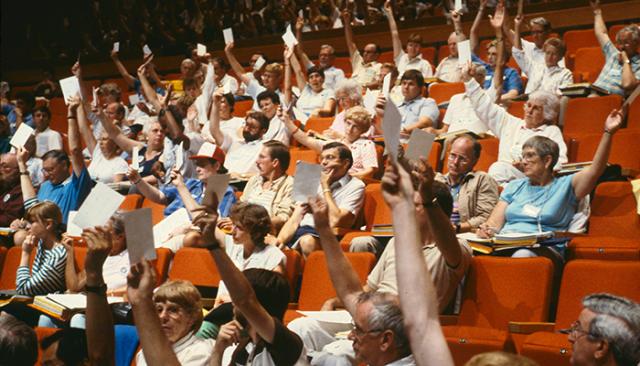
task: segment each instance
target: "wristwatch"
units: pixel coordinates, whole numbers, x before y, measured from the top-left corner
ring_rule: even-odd
[[[93,286],[85,285],[85,291],[88,293],[92,293],[105,296],[107,291],[107,286],[104,282],[102,285],[97,286]]]
[[[460,233],[461,229],[461,227],[460,223],[458,223],[455,225],[455,229],[456,233]]]

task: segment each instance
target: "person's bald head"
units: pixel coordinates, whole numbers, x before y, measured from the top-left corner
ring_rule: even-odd
[[[0,178],[3,184],[7,184],[12,185],[16,184],[19,180],[19,171],[17,158],[16,154],[10,153],[7,153],[0,155]]]

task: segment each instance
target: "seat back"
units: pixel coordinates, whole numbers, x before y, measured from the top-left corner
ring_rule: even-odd
[[[576,51],[576,56],[574,62],[574,80],[577,82],[588,82],[593,83],[597,78],[605,63],[604,56],[600,47],[584,47],[586,48],[581,48]]]
[[[432,72],[433,70],[434,72],[433,67],[435,63],[436,48],[434,47],[421,47],[421,50],[422,58],[429,62],[432,66]]]
[[[295,175],[296,167],[296,162],[301,161],[314,164],[318,163],[318,155],[315,151],[307,149],[291,148],[290,150],[291,158],[289,166],[287,170],[287,174],[291,176]]]
[[[640,141],[640,130],[632,130],[622,129],[613,136],[611,148],[608,161],[613,164],[618,164],[623,168],[629,168],[640,172],[640,145],[636,142]],[[583,162],[592,161],[595,153],[600,142],[602,135],[598,133],[578,137],[577,142],[576,162]]]
[[[127,194],[124,200],[120,206],[119,209],[125,211],[132,211],[137,209],[141,207],[144,198],[142,195],[138,194]]]
[[[570,99],[567,105],[566,111],[563,123],[563,134],[566,136],[572,136],[589,133],[601,133],[606,119],[610,112],[614,109],[620,108],[623,99],[618,95],[609,95],[607,96],[578,98]]]
[[[464,93],[465,91],[464,83],[460,82],[458,83],[433,83],[429,85],[429,97],[433,98],[436,102],[438,104],[449,101],[452,96],[456,94]]]
[[[2,273],[2,269],[4,264],[4,262],[8,249],[5,247],[0,247],[0,274]]]
[[[344,56],[346,57],[337,57],[334,59],[333,66],[337,68],[342,70],[344,73],[346,78],[347,78],[351,77],[352,71],[352,67],[350,59],[348,56]]]
[[[167,279],[169,267],[173,256],[173,252],[169,249],[165,248],[156,248],[156,258],[153,262],[157,275],[157,285],[164,283]]]
[[[176,252],[173,258],[173,263],[167,277],[171,280],[181,279],[190,281],[196,286],[217,287],[221,279],[214,260],[206,249],[198,248],[182,248]]]
[[[245,117],[247,112],[252,109],[254,102],[253,100],[241,100],[243,101],[239,101],[235,102],[232,114],[233,116],[238,117],[244,118]]]
[[[477,163],[476,162],[475,170],[487,172],[491,164],[492,164],[498,160],[499,146],[499,139],[495,138],[488,138],[486,139],[482,139],[478,141],[482,147],[481,153]]]
[[[385,225],[392,224],[392,220],[391,213],[383,198],[381,190],[381,183],[371,183],[365,187],[365,192],[363,206],[363,217],[366,228],[367,231],[371,231],[372,227],[377,224],[380,225]]]
[[[307,121],[304,128],[306,131],[311,130],[321,133],[330,127],[335,117],[310,117]]]
[[[286,271],[285,275],[289,283],[290,287],[290,300],[291,302],[295,300],[297,292],[297,289],[301,275],[302,275],[303,261],[301,254],[295,250],[284,250],[283,252],[286,257]]]
[[[627,126],[628,129],[633,129],[640,130],[640,100],[636,99],[629,107],[628,113]]]
[[[438,49],[438,61],[439,63],[443,61],[444,59],[450,55],[450,50],[448,44],[443,44],[445,45],[441,45]]]
[[[604,236],[626,238],[640,238],[640,217],[636,212],[636,201],[633,194],[630,182],[605,182],[600,184],[596,187],[595,194],[591,206],[591,214],[589,226],[589,234],[593,236]]]
[[[378,59],[378,62],[383,63],[394,63],[393,51],[392,50],[390,51],[385,51],[381,53]]]
[[[487,256],[475,257],[466,278],[463,301],[458,324],[462,325],[507,330],[509,321],[547,321],[551,297],[553,265],[549,259],[543,257],[529,258],[510,258]]]
[[[150,199],[144,198],[142,202],[141,208],[149,208],[151,209],[152,221],[153,225],[157,224],[158,223],[164,219],[164,211],[166,207],[167,206],[151,201]]]
[[[306,260],[302,281],[299,300],[299,310],[319,310],[325,301],[330,298],[335,297],[336,293],[330,278],[327,266],[324,252],[320,251],[314,251]],[[356,272],[363,285],[375,262],[375,256],[371,253],[344,253],[347,258]]]
[[[572,260],[565,265],[560,290],[556,318],[556,329],[564,329],[570,327],[572,322],[578,318],[582,308],[582,299],[588,294],[605,292],[625,297],[640,303],[640,261],[579,260]]]
[[[0,277],[0,290],[11,290],[16,288],[16,272],[21,260],[22,251],[21,247],[14,246],[14,247],[9,248],[6,254]],[[32,265],[37,249],[33,249],[31,253],[30,262]]]
[[[524,101],[511,101],[507,109],[507,112],[512,115],[522,119],[524,118],[524,106],[526,102]]]
[[[600,47],[595,35],[594,31],[591,27],[590,29],[580,30],[570,30],[563,33],[563,40],[566,46],[565,61],[566,67],[567,67],[573,70],[574,61],[576,57],[576,53],[578,49],[588,47]]]

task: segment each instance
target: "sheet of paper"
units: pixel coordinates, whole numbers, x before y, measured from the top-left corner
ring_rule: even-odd
[[[119,52],[120,43],[118,42],[114,42],[113,45],[113,52]]]
[[[154,243],[154,237],[152,219],[151,208],[142,208],[137,210],[124,213],[125,231],[128,253],[131,265],[137,263],[143,259],[152,260],[156,259],[156,255]]]
[[[297,312],[315,320],[326,323],[343,324],[349,324],[352,322],[352,318],[348,311],[344,310],[326,311],[302,311],[298,310]]]
[[[260,70],[265,63],[266,61],[261,55],[256,61],[253,67],[254,70]]]
[[[376,112],[375,109],[378,93],[374,92],[367,88],[366,92],[364,95],[363,100],[363,104],[366,109],[371,113],[375,115]]]
[[[134,106],[140,102],[141,101],[138,95],[136,94],[132,94],[128,97],[130,104],[130,105]]]
[[[436,136],[433,134],[424,131],[420,129],[414,129],[411,134],[409,140],[407,150],[405,155],[407,159],[416,160],[420,158],[420,156],[427,157],[429,156],[432,146]]]
[[[294,34],[291,29],[291,27],[289,24],[286,31],[282,37],[282,38],[285,43],[289,48],[293,48],[298,42]]]
[[[457,43],[458,55],[458,64],[461,65],[465,65],[469,62],[471,61],[471,53],[470,42],[469,40],[465,40]]]
[[[59,81],[65,102],[66,103],[71,98],[75,96],[80,94],[80,85],[79,81],[76,76],[72,76]]]
[[[139,159],[139,146],[134,146],[132,149],[131,160],[131,164],[132,168],[136,170],[140,170]]]
[[[70,309],[85,309],[87,305],[86,304],[86,294],[49,294],[45,296],[51,300]],[[107,302],[110,304],[125,302],[124,297],[107,297]]]
[[[215,203],[214,198],[214,194],[219,204],[222,200],[229,184],[230,178],[229,174],[215,174],[217,175],[210,176],[207,180],[207,186],[201,204],[208,207],[212,207]]]
[[[143,53],[145,56],[151,54],[152,52],[148,45],[146,43],[143,47]]]
[[[227,94],[231,93],[231,85],[230,87],[231,82],[229,78],[224,84],[223,87],[223,94]]]
[[[80,237],[82,233],[82,228],[81,228],[74,224],[74,220],[76,216],[78,211],[73,211],[73,210],[69,212],[68,216],[67,225],[67,229],[66,233],[71,236]]]
[[[21,123],[19,127],[14,135],[10,141],[10,145],[11,145],[17,148],[24,147],[29,138],[34,134],[34,129],[29,126],[25,123]]]
[[[223,34],[225,45],[234,42],[233,32],[232,28],[225,28],[227,29],[223,29]]]
[[[300,121],[303,126],[307,124],[306,123],[309,118],[309,116],[308,116],[298,108],[295,106],[294,105],[293,110],[294,116],[296,120]]]
[[[205,55],[207,51],[207,47],[204,45],[199,43],[198,42],[196,52],[197,50],[197,56],[201,57],[205,56]]]
[[[164,219],[155,225],[153,226],[154,244],[160,244],[164,242],[168,239],[169,234],[177,227],[186,225],[192,223],[186,208],[180,208]]]
[[[337,29],[345,27],[344,26],[340,17],[339,17],[334,21],[333,28],[333,29]]]
[[[385,105],[383,122],[382,124],[384,140],[385,140],[385,148],[394,163],[397,163],[398,149],[400,142],[401,116],[397,108],[393,102],[389,100],[387,100]]]
[[[110,188],[104,183],[98,182],[91,191],[79,209],[77,214],[73,221],[73,223],[83,229],[106,224],[109,219],[118,208],[123,201],[125,197]]]
[[[631,104],[640,94],[640,85],[638,85],[628,98],[627,98],[623,104],[623,108],[624,107],[628,105],[632,105]]]
[[[298,17],[304,19],[304,10],[302,9],[301,8],[298,12]]]
[[[387,73],[384,78],[383,80],[383,84],[382,88],[385,98],[389,98],[391,82],[391,73]]]
[[[322,167],[318,164],[312,164],[301,161],[296,161],[296,173],[294,177],[293,190],[292,194],[294,201],[306,203],[310,197],[314,197],[318,194],[318,190],[320,183]]]
[[[179,147],[176,152],[176,157],[174,169],[180,170],[183,166],[184,164],[184,153],[183,142],[180,142]]]
[[[455,0],[454,6],[454,10],[458,11],[462,10],[463,5],[462,4],[462,0]]]

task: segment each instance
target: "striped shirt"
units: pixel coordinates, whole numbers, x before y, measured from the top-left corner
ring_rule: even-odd
[[[28,266],[21,266],[17,268],[16,283],[16,290],[18,294],[23,295],[31,296],[47,294],[65,290],[65,267],[67,252],[63,245],[59,245],[49,250],[44,248],[42,241],[39,241],[37,251],[31,273]]]

